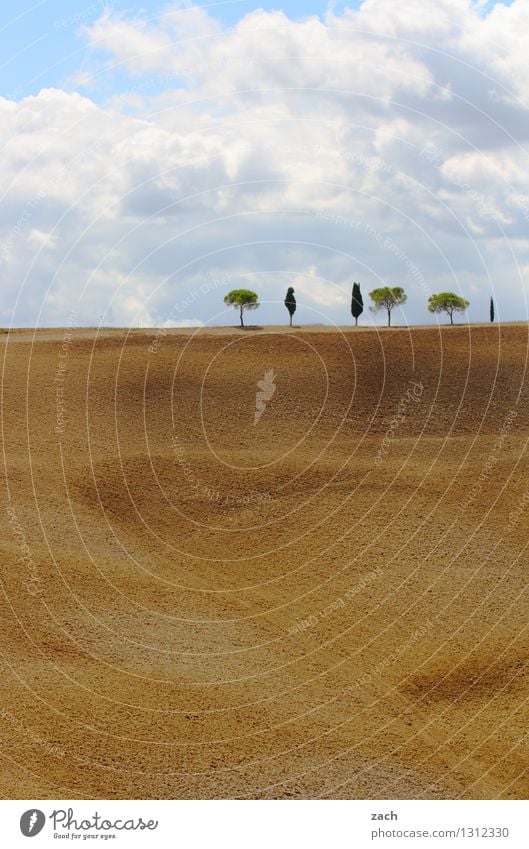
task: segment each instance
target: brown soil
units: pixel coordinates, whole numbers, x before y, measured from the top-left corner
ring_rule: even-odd
[[[371,331],[306,329],[155,331],[30,331],[3,335],[3,461],[1,638],[3,663],[0,720],[3,798],[314,798],[526,798],[528,794],[527,533],[529,510],[528,325]],[[268,388],[259,419],[255,394]]]

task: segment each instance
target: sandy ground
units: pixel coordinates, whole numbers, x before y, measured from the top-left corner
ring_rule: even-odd
[[[25,331],[1,336],[3,465],[0,641],[3,684],[0,697],[1,793],[6,798],[317,798],[526,798],[529,793],[528,746],[527,598],[529,489],[528,325],[369,330],[319,328],[193,331]]]

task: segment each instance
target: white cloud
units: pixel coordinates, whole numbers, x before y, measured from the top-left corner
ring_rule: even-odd
[[[125,17],[119,14],[114,14],[109,10],[104,12],[101,18],[91,27],[85,27],[83,31],[92,47],[105,50],[113,56],[114,63],[133,73],[139,74],[156,70],[163,67],[167,61],[171,61],[173,54],[171,37],[168,33],[160,29],[156,31],[150,30],[141,21],[128,22]]]
[[[28,237],[28,244],[35,249],[43,249],[52,250],[57,246],[58,236],[43,232],[37,229],[32,229]]]
[[[296,275],[293,279],[292,283],[297,293],[303,295],[305,299],[311,301],[316,304],[326,307],[346,304],[349,299],[348,294],[340,287],[331,281],[318,278],[316,267],[312,266],[307,269],[307,273],[303,275]]]
[[[172,320],[168,320],[162,323],[162,328],[189,328],[200,327],[205,326],[205,323],[201,320],[197,318],[192,319]]]

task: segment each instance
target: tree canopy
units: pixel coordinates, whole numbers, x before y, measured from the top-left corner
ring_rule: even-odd
[[[449,315],[451,324],[454,324],[453,319],[454,313],[465,311],[470,304],[467,300],[451,292],[446,292],[430,296],[428,300],[428,310],[432,313],[438,313],[445,312]]]
[[[394,307],[403,305],[407,300],[407,296],[402,287],[390,287],[388,286],[375,289],[369,295],[373,302],[373,306],[369,309],[375,313],[383,309],[387,310],[388,322],[388,327],[391,327],[391,313]]]
[[[243,315],[243,311],[257,309],[260,305],[258,301],[258,295],[250,290],[242,289],[237,289],[229,292],[224,298],[224,303],[229,306],[232,306],[240,311],[240,319],[241,327],[244,327]]]

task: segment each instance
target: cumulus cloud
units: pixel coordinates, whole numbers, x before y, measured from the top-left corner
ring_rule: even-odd
[[[170,320],[163,321],[163,328],[189,328],[202,327],[205,323],[199,319],[196,318],[192,319]]]
[[[0,257],[4,281],[3,322],[61,324],[73,308],[82,322],[174,326],[227,321],[221,300],[227,289],[253,281],[262,302],[259,321],[275,323],[286,286],[296,285],[299,320],[315,321],[311,309],[338,323],[347,322],[350,284],[359,279],[365,292],[389,282],[405,286],[410,297],[405,312],[409,321],[428,321],[427,292],[448,288],[472,296],[471,319],[484,318],[490,292],[497,293],[499,318],[526,318],[529,202],[527,155],[529,77],[523,33],[529,20],[529,0],[490,7],[467,0],[418,0],[404,5],[388,0],[366,0],[358,9],[292,20],[280,11],[253,10],[228,28],[201,7],[168,5],[154,20],[108,10],[78,34],[87,48],[76,80],[79,87],[90,84],[90,96],[51,88],[17,102],[0,98],[3,202],[0,211]],[[115,92],[104,100],[98,98],[97,83],[103,69],[106,92],[116,74]]]
[[[315,265],[308,268],[307,274],[299,274],[294,276],[292,283],[298,295],[301,293],[307,301],[324,307],[347,304],[349,300],[348,294],[343,288],[338,286],[331,281],[320,279],[317,274]]]

